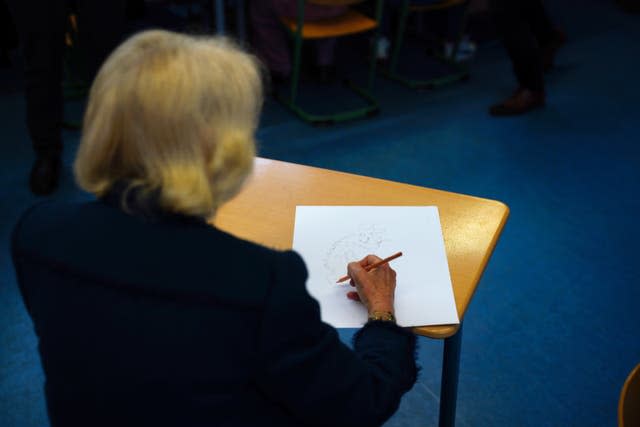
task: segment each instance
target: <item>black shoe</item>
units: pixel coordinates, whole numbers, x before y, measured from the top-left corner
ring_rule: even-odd
[[[508,116],[524,114],[534,109],[542,107],[545,105],[545,91],[532,91],[528,89],[520,87],[508,98],[501,102],[490,107],[489,112],[491,116]]]
[[[29,185],[32,192],[36,195],[47,195],[53,193],[58,186],[61,164],[61,160],[59,155],[40,155],[36,158],[31,171]]]

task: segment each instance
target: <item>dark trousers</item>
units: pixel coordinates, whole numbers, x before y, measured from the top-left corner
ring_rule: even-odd
[[[0,48],[4,53],[17,46],[18,40],[17,35],[13,21],[6,4],[5,0],[0,0]]]
[[[515,75],[520,86],[535,91],[544,91],[542,49],[552,43],[554,38],[554,27],[546,12],[541,0],[491,0],[490,4],[496,25],[512,63]]]
[[[62,92],[64,41],[64,34],[67,26],[68,2],[64,0],[8,0],[7,2],[18,32],[23,54],[27,125],[34,150],[38,155],[59,155],[62,149],[61,131],[63,116],[63,96]],[[83,44],[91,49],[91,54],[87,59],[87,70],[91,78],[101,63],[121,38],[124,30],[124,18],[125,0],[96,1],[92,0],[75,0],[78,11],[78,32]]]

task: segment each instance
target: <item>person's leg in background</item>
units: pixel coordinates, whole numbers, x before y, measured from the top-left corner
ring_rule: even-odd
[[[61,84],[66,6],[65,0],[9,0],[8,4],[19,35],[24,63],[24,73],[27,127],[36,158],[31,171],[29,183],[32,192],[39,195],[49,194],[57,188],[61,161],[62,143],[61,130],[63,114],[63,101]]]
[[[46,195],[52,193],[58,186],[63,145],[61,133],[64,109],[62,88],[63,72],[64,38],[68,9],[66,0],[9,0],[8,4],[19,34],[23,54],[27,126],[36,158],[32,167],[29,180],[29,187],[35,195]],[[122,8],[122,17],[124,12],[124,0],[100,2],[86,0],[78,2],[80,11],[84,16],[79,18],[80,22],[79,27],[80,37],[85,37],[88,46],[95,44],[93,59],[89,59],[88,72],[93,74],[108,52],[115,47],[113,33],[122,30],[117,15]]]
[[[91,82],[104,61],[115,47],[123,40],[125,32],[127,6],[128,2],[124,0],[97,1],[93,0],[75,0],[78,10],[78,31],[81,42],[87,50],[86,54],[88,79]]]
[[[390,54],[390,50],[392,47],[392,43],[395,39],[397,29],[396,28],[400,9],[404,0],[385,0],[383,3],[383,8],[382,17],[380,25],[380,34],[377,41],[376,52],[376,56],[379,61],[388,61]]]
[[[547,71],[553,67],[556,51],[565,43],[566,37],[565,33],[554,26],[541,0],[527,0],[524,5],[524,11],[533,32],[541,49],[542,60],[543,64],[543,70]]]
[[[9,51],[18,46],[18,37],[13,20],[5,0],[0,0],[0,68],[9,67],[11,63],[9,56]]]
[[[400,17],[401,10],[405,0],[385,0],[383,3],[382,21],[380,25],[380,34],[376,51],[377,59],[381,61],[386,61],[390,55],[390,49],[395,48],[396,47],[391,45],[396,41],[398,21]],[[408,5],[427,5],[437,3],[443,0],[410,0]]]
[[[489,111],[491,115],[508,115],[521,114],[544,105],[545,101],[542,54],[541,48],[530,22],[531,17],[527,15],[531,9],[528,4],[537,0],[491,0],[490,4],[497,28],[512,63],[514,72],[519,86],[512,96],[497,104],[492,106]]]
[[[468,12],[470,1],[468,0],[462,4],[446,10],[446,18],[443,20],[446,24],[443,32],[445,40],[443,48],[443,55],[448,58],[457,62],[461,62],[469,60],[474,57],[477,48],[475,43],[466,32],[467,28]],[[454,58],[453,54],[455,49],[456,53]],[[456,44],[458,45],[456,50]]]
[[[249,12],[253,35],[253,44],[259,57],[267,65],[273,80],[281,80],[289,77],[291,70],[291,63],[290,50],[286,33],[279,21],[279,17],[296,17],[298,0],[252,0]],[[305,5],[305,21],[323,20],[345,14],[346,8],[342,6],[323,6],[309,4]],[[318,66],[330,66],[333,61],[333,52],[335,44],[335,39],[318,40],[316,47],[316,60]]]

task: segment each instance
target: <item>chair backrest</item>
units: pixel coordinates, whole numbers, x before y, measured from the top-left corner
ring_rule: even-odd
[[[619,427],[636,427],[640,426],[640,363],[631,371],[624,384],[621,393],[618,408],[618,415]]]
[[[309,2],[310,3],[318,5],[333,6],[346,6],[363,2],[364,0],[308,0]]]

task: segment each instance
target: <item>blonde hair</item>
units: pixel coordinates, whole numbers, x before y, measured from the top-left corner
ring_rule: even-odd
[[[151,30],[134,35],[117,48],[104,63],[92,85],[83,125],[82,137],[74,165],[76,181],[81,188],[100,197],[109,191],[116,182],[123,181],[147,191],[156,191],[161,207],[172,212],[205,217],[213,215],[218,207],[238,191],[251,170],[255,153],[254,135],[262,102],[262,85],[260,68],[256,59],[235,46],[227,39],[216,37],[196,37],[159,30]]]

